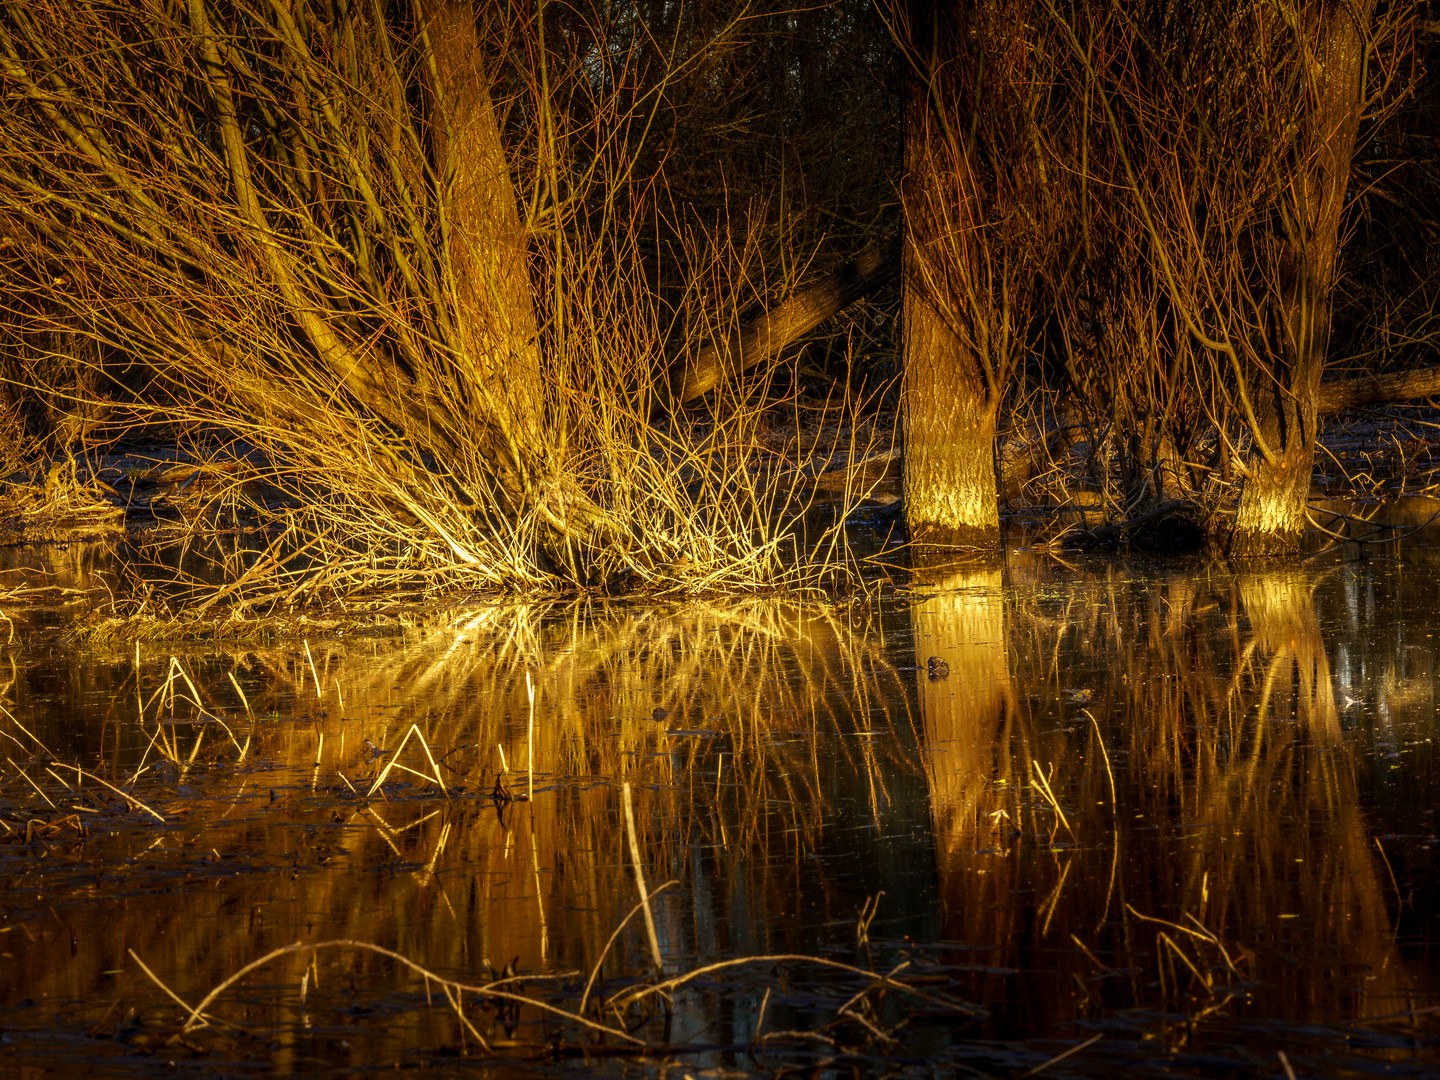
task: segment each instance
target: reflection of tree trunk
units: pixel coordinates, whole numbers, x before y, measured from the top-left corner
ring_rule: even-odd
[[[992,783],[1005,703],[1010,694],[1001,569],[969,568],[925,574],[925,585],[937,591],[916,606],[914,613],[916,650],[922,718],[934,768],[931,793],[937,821],[946,822],[944,832],[972,839],[978,820],[980,796]],[[947,676],[931,678],[928,664],[932,656],[948,667]]]
[[[1227,766],[1206,787],[1207,817],[1228,839],[1200,852],[1192,874],[1208,873],[1209,891],[1225,912],[1208,924],[1223,935],[1228,931],[1246,941],[1275,941],[1275,912],[1292,911],[1310,921],[1304,939],[1317,943],[1334,962],[1369,972],[1347,985],[1326,988],[1320,980],[1297,986],[1299,1016],[1317,1020],[1395,1012],[1410,980],[1396,955],[1388,906],[1391,898],[1360,803],[1355,753],[1340,732],[1331,674],[1313,598],[1314,578],[1302,570],[1242,575],[1236,585],[1254,634],[1255,658],[1262,673],[1257,695],[1251,690],[1253,725],[1246,745],[1236,747]],[[1276,960],[1255,949],[1252,972],[1257,982],[1267,982]],[[1227,837],[1237,822],[1247,822],[1248,842],[1239,849]]]
[[[1021,907],[1005,901],[1016,871],[1016,860],[981,853],[1007,846],[1013,824],[1004,814],[990,815],[1004,806],[994,800],[998,781],[1013,781],[1008,723],[1013,714],[1002,571],[998,568],[937,569],[918,573],[920,580],[936,591],[913,607],[917,672],[939,880],[947,914],[945,935],[952,940],[991,944],[1009,943],[1014,937]],[[977,867],[987,873],[979,888],[971,875]],[[930,663],[932,656],[943,666],[932,675]]]
[[[1374,7],[1372,0],[1349,5],[1309,2],[1297,13],[1303,94],[1293,178],[1278,214],[1284,219],[1284,239],[1278,239],[1275,325],[1271,347],[1277,355],[1276,373],[1260,373],[1253,381],[1257,430],[1253,433],[1270,447],[1275,460],[1252,454],[1253,474],[1244,485],[1230,546],[1232,556],[1262,556],[1297,551],[1303,530],[1317,425],[1317,404],[1330,323],[1330,300],[1340,225],[1361,110],[1367,36]]]
[[[1254,631],[1260,656],[1268,659],[1262,694],[1261,713],[1268,704],[1277,717],[1297,722],[1310,737],[1327,744],[1340,738],[1338,715],[1327,656],[1313,599],[1311,576],[1301,570],[1242,575],[1237,582],[1241,599]]]

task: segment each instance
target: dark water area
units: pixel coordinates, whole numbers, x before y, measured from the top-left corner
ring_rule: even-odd
[[[1429,526],[1397,540],[1276,567],[1051,555],[1010,547],[1002,563],[921,566],[908,586],[868,601],[489,606],[453,611],[387,637],[318,637],[297,645],[69,651],[42,632],[16,632],[0,661],[0,1075],[355,1075],[402,1070],[447,1074],[842,1075],[1430,1076],[1440,1074],[1440,761],[1436,757],[1440,588],[1437,537]],[[904,991],[800,959],[774,959],[705,973],[642,1008],[614,999],[653,974],[643,917],[631,915],[638,889],[622,810],[629,784],[641,867],[652,890],[655,932],[667,977],[746,956],[806,956],[909,980]],[[375,945],[471,986],[514,974],[532,1001],[505,1006],[462,995],[459,1017],[440,987],[391,956],[340,944],[292,952],[252,972],[204,1008],[213,1024],[181,1031],[186,1014],[155,979],[188,1004],[274,948],[339,940]],[[648,1054],[543,1009],[573,1010],[603,954],[586,1013],[648,1041]],[[523,794],[533,759],[533,801],[492,799],[503,751],[510,793]]]

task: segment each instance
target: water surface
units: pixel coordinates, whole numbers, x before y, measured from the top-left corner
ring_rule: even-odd
[[[180,1066],[218,1076],[297,1071],[346,1076],[395,1069],[773,1074],[792,1067],[828,1072],[1019,1075],[1082,1043],[1046,1075],[1430,1075],[1438,1068],[1436,680],[1439,584],[1415,538],[1384,548],[1273,569],[1008,553],[1004,563],[921,566],[910,587],[867,602],[485,606],[455,612],[389,638],[318,638],[298,647],[68,652],[37,633],[11,642],[0,743],[0,1072],[29,1076],[50,1068],[137,1076]],[[790,961],[727,969],[674,993],[668,1013],[627,1017],[661,1052],[637,1058],[539,1011],[461,1004],[475,1031],[465,1030],[436,987],[377,954],[342,948],[289,956],[249,976],[210,1010],[236,1027],[176,1035],[182,1014],[139,963],[190,1004],[239,968],[281,945],[346,939],[384,946],[442,975],[476,983],[513,972],[569,1008],[638,894],[621,809],[630,784],[643,872],[653,889],[656,934],[667,975],[731,957],[804,954],[913,978],[934,1000],[871,992],[862,1021],[838,1013],[857,989],[843,975]],[[596,979],[599,999],[653,974],[642,918],[618,934]],[[533,759],[534,800],[496,804],[491,795],[504,754],[511,793],[523,794]],[[150,814],[67,767],[77,765],[145,802]],[[404,764],[372,798],[362,797],[391,760]]]

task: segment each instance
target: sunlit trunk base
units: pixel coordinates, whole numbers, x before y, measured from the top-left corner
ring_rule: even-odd
[[[966,348],[928,302],[911,289],[905,300],[904,455],[903,486],[905,516],[911,539],[922,544],[971,548],[996,548],[999,544],[998,499],[994,459],[995,415]]]
[[[1313,456],[1313,446],[1302,453],[1292,452],[1272,466],[1263,462],[1255,462],[1252,475],[1244,483],[1228,548],[1230,556],[1237,558],[1257,558],[1288,555],[1299,552],[1305,525]]]
[[[904,506],[911,539],[920,543],[940,546],[992,549],[999,545],[999,520],[993,460],[994,425],[993,416],[985,414],[956,419],[929,438],[912,436],[907,442],[904,463]]]

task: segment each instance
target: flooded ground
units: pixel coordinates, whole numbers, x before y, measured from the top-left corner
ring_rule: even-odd
[[[387,638],[315,638],[295,646],[70,652],[42,632],[18,632],[4,651],[0,753],[0,1075],[347,1075],[405,1069],[457,1074],[850,1075],[1429,1076],[1440,1070],[1440,760],[1436,756],[1440,589],[1428,525],[1393,542],[1335,550],[1283,569],[1048,555],[1010,548],[1003,563],[920,567],[904,587],[849,604],[753,602],[475,607]],[[640,997],[655,968],[624,817],[626,783],[664,978],[698,976]],[[184,1023],[208,992],[253,961],[298,942],[203,1005],[209,1024]],[[1392,513],[1408,529],[1434,511],[1416,504]]]

